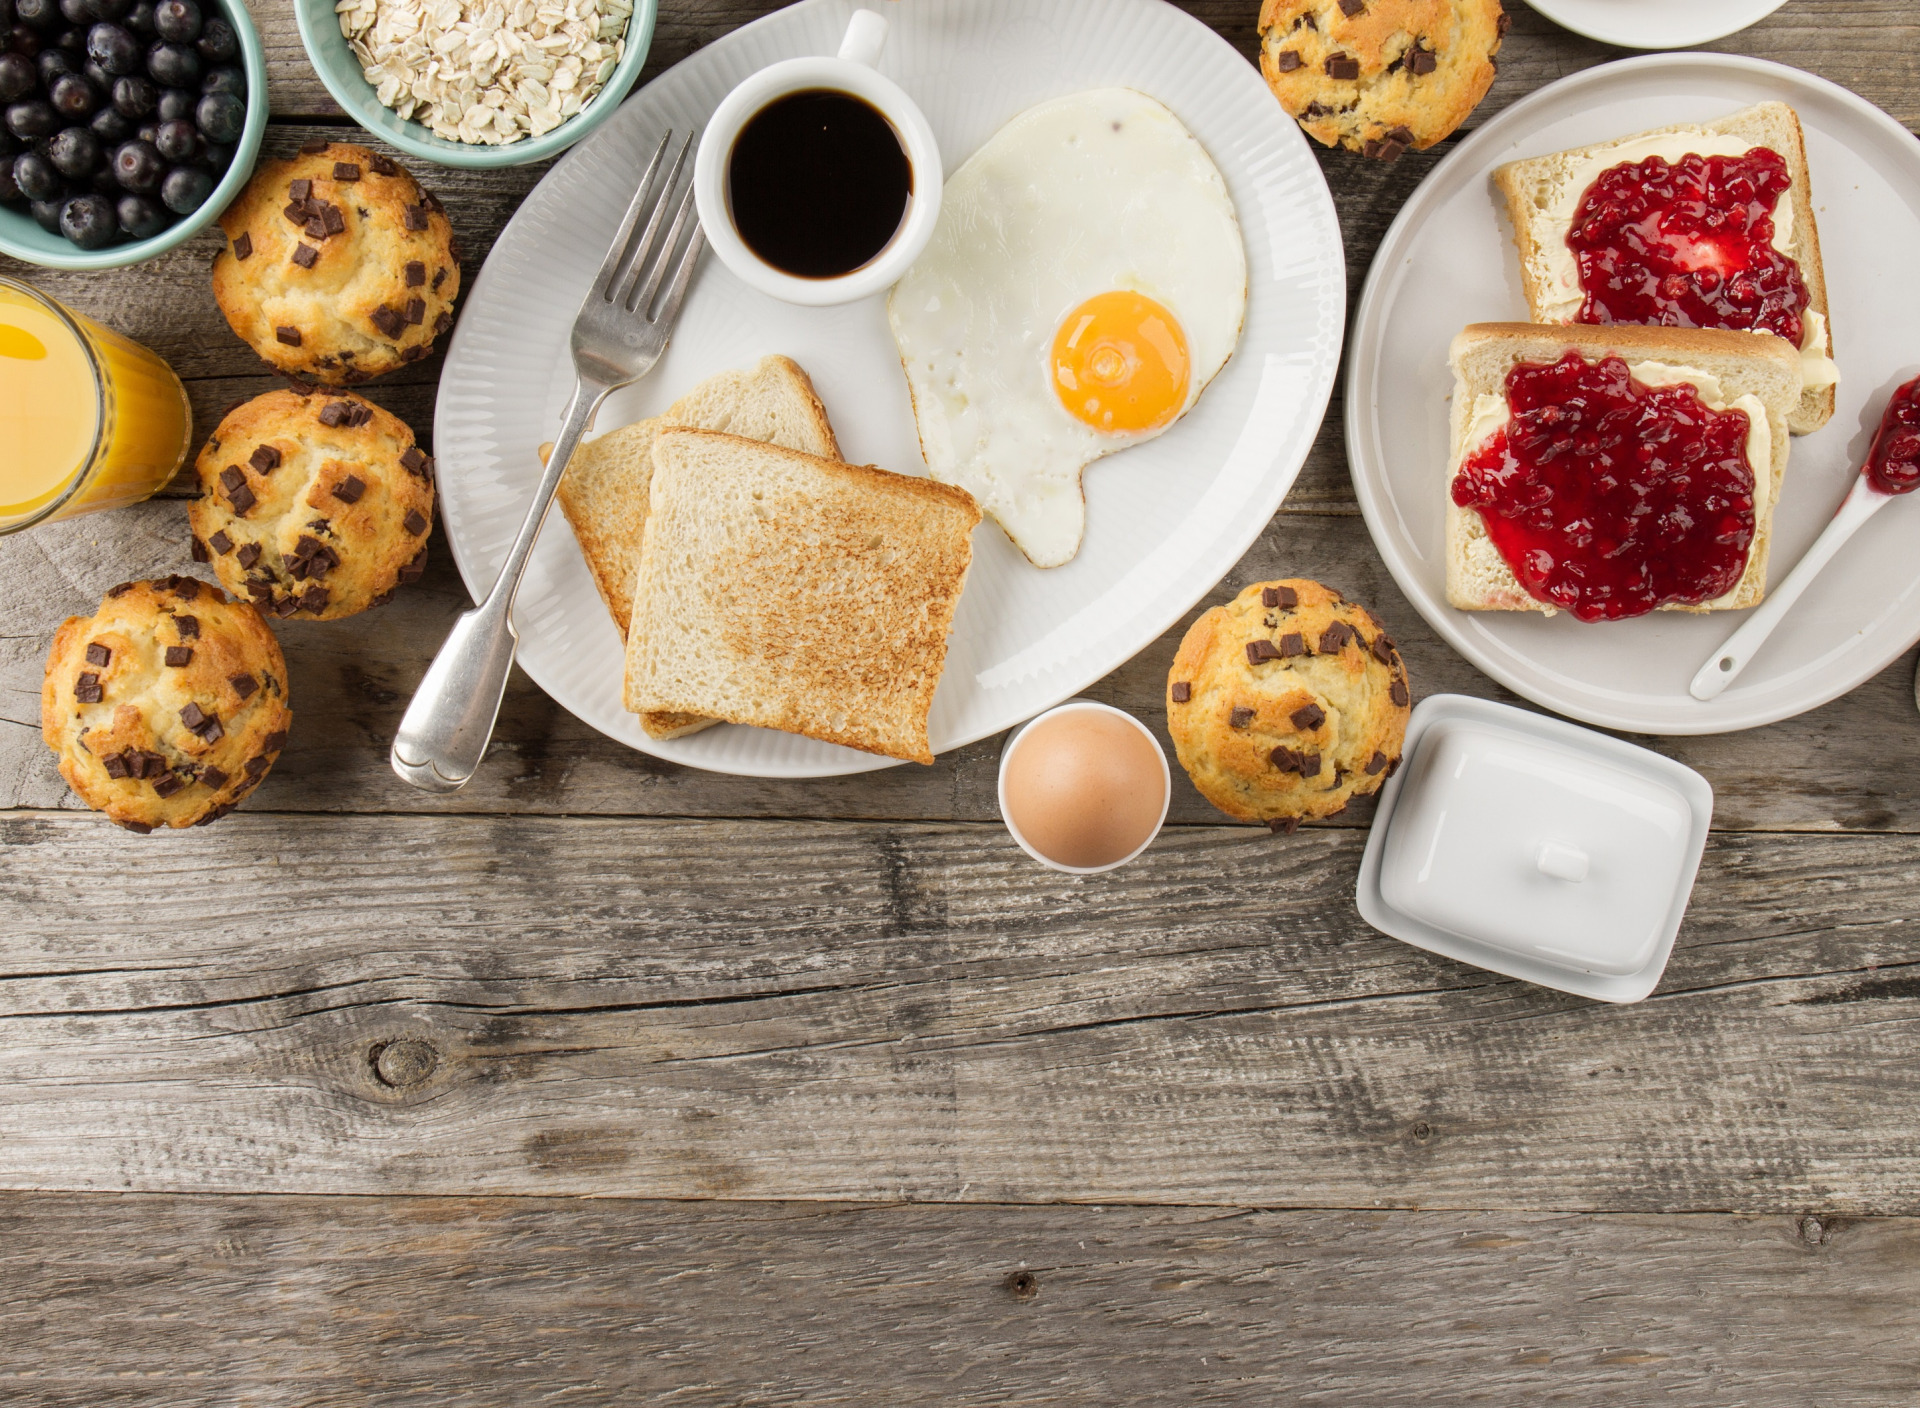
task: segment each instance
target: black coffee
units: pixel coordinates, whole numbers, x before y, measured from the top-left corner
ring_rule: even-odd
[[[898,135],[884,115],[862,99],[841,91],[821,89],[787,94],[758,111],[740,131],[728,159],[728,197],[733,221],[744,242],[765,262],[794,276],[825,279],[843,276],[863,266],[887,247],[903,220],[912,191],[912,170]]]

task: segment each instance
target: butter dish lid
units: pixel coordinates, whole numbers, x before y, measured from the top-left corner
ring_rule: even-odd
[[[1712,817],[1712,788],[1697,772],[1656,753],[1574,724],[1466,695],[1440,695],[1423,700],[1410,717],[1403,767],[1384,789],[1361,867],[1356,902],[1371,926],[1418,947],[1514,977],[1599,1000],[1636,1002],[1651,992],[1663,972],[1689,899]]]

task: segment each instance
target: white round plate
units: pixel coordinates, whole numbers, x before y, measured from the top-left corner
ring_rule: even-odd
[[[1208,148],[1235,199],[1247,248],[1250,294],[1239,350],[1187,417],[1164,436],[1093,464],[1085,476],[1089,520],[1080,556],[1060,569],[1032,568],[992,522],[983,522],[928,727],[936,753],[998,732],[1082,690],[1152,642],[1231,568],[1281,503],[1321,422],[1338,364],[1346,293],[1338,222],[1316,159],[1252,66],[1206,26],[1159,0],[917,0],[887,9],[892,28],[881,65],[926,111],[950,172],[1005,121],[1039,100],[1095,86],[1130,85],[1166,103]],[[467,299],[439,387],[435,429],[443,516],[463,579],[476,597],[492,583],[535,487],[538,444],[552,438],[571,382],[567,332],[642,168],[663,129],[696,130],[731,87],[758,68],[795,55],[833,53],[854,6],[847,0],[807,0],[722,37],[649,84],[539,184],[500,237]],[[839,308],[798,309],[749,290],[708,254],[697,273],[668,352],[651,375],[609,400],[597,423],[607,429],[659,412],[701,378],[780,352],[810,372],[847,459],[923,474],[911,406],[880,296]],[[724,772],[763,776],[829,776],[889,766],[892,760],[780,733],[728,725],[668,743],[650,740],[621,705],[623,647],[562,515],[555,511],[540,538],[516,605],[520,664],[562,705],[606,734],[659,757]]]
[[[1533,8],[1566,29],[1601,42],[1634,49],[1676,49],[1707,43],[1749,27],[1781,7],[1785,0],[1528,0]]]
[[[1733,55],[1651,55],[1590,69],[1549,86],[1494,117],[1435,168],[1401,211],[1377,254],[1356,314],[1348,367],[1346,433],[1354,484],[1375,543],[1409,601],[1448,642],[1485,673],[1545,708],[1601,726],[1651,733],[1712,734],[1766,724],[1824,704],[1875,675],[1920,636],[1920,559],[1910,546],[1920,527],[1920,502],[1899,502],[1882,511],[1818,578],[1735,684],[1711,704],[1692,700],[1687,685],[1701,664],[1745,618],[1739,612],[1659,612],[1624,622],[1586,625],[1566,614],[1455,611],[1445,602],[1443,532],[1448,475],[1449,341],[1468,322],[1527,320],[1512,235],[1489,173],[1499,164],[1669,125],[1705,120],[1769,98],[1789,102],[1803,125],[1841,379],[1836,414],[1823,430],[1793,440],[1772,532],[1770,580],[1781,581],[1816,537],[1851,485],[1891,389],[1920,371],[1920,281],[1913,278],[1912,253],[1920,247],[1920,143],[1888,117],[1849,91],[1791,68]]]

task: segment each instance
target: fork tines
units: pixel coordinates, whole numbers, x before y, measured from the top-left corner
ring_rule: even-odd
[[[645,320],[671,322],[698,258],[702,238],[694,208],[694,186],[686,170],[694,135],[683,138],[663,180],[658,179],[674,134],[668,132],[655,150],[594,285],[594,292],[603,303],[615,303]],[[677,199],[683,173],[689,177]],[[657,297],[665,285],[665,298]]]

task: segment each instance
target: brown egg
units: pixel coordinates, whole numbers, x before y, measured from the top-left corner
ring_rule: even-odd
[[[1019,736],[1005,760],[1001,783],[1003,813],[1016,836],[1057,865],[1081,870],[1107,866],[1124,860],[1150,840],[1164,816],[1168,795],[1168,776],[1164,756],[1155,740],[1130,718],[1098,706],[1072,705],[1039,720]]]

